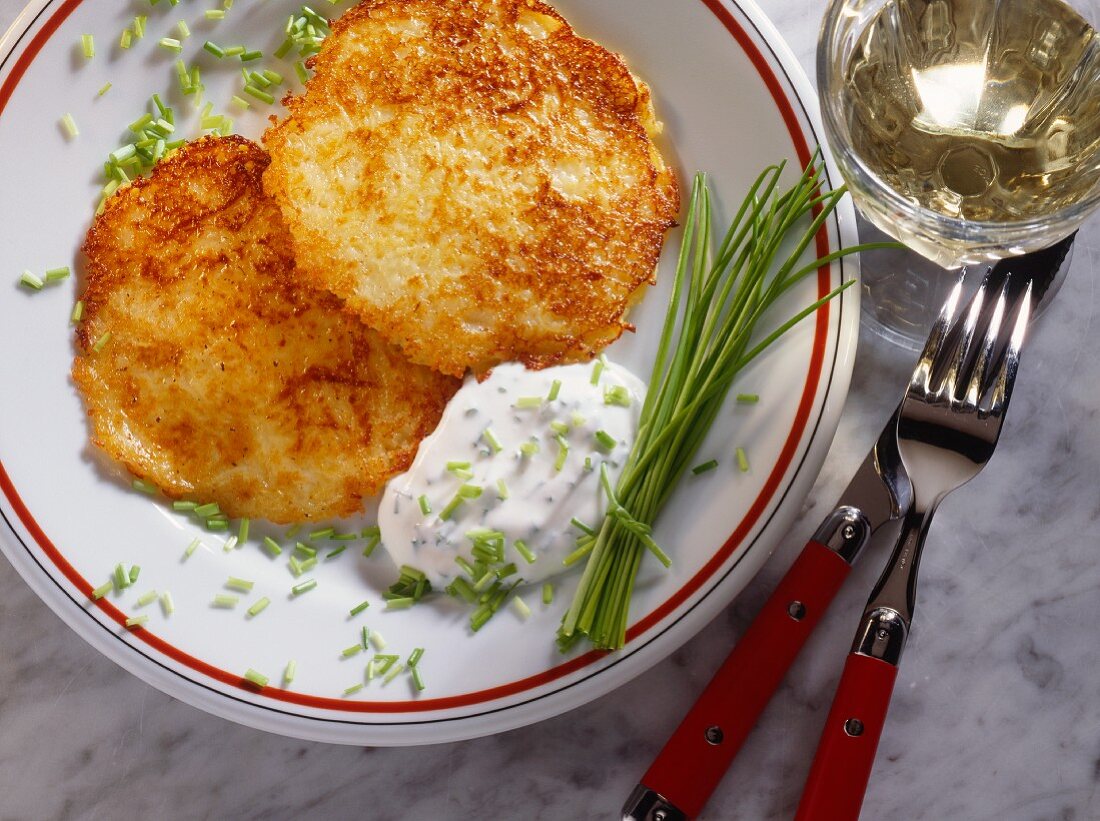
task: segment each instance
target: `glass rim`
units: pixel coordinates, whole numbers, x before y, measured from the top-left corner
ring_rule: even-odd
[[[911,201],[881,179],[852,147],[839,110],[839,94],[835,94],[837,77],[833,59],[838,21],[846,0],[833,0],[826,10],[819,36],[816,56],[819,99],[826,139],[833,156],[854,195],[853,185],[846,175],[855,175],[859,193],[878,198],[881,203],[891,208],[936,224],[938,230],[956,239],[975,235],[1053,233],[1059,225],[1065,226],[1064,234],[1068,235],[1085,220],[1100,203],[1100,184],[1094,185],[1093,190],[1082,199],[1042,216],[997,221],[977,220],[951,216]]]

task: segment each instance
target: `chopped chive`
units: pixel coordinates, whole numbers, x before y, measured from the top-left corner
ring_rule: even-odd
[[[138,565],[132,565],[129,570],[127,576],[130,585],[134,584],[138,579],[140,575],[141,567]]]
[[[591,456],[586,456],[584,463],[584,470],[587,472],[591,472],[594,468]]]
[[[174,612],[175,608],[174,602],[170,592],[165,590],[160,597],[160,603],[162,611],[165,617],[169,616]]]
[[[365,676],[368,683],[373,681],[376,673],[377,663],[377,659],[372,659],[366,664]]]
[[[99,89],[96,96],[98,97],[102,96],[109,91],[112,86],[112,82],[107,82]]]
[[[472,470],[459,468],[452,471],[451,472],[456,478],[462,481],[466,481],[473,478],[474,474]]]
[[[141,478],[135,478],[131,484],[134,489],[147,494],[155,494],[158,492],[158,488],[153,484]]]
[[[343,692],[344,695],[347,696],[353,695],[359,692],[366,686],[362,683],[356,683],[346,688]]]
[[[191,34],[190,30],[187,24],[184,20],[180,20],[176,27],[180,34],[180,38],[184,39],[188,38]]]
[[[569,523],[589,536],[595,536],[596,532],[593,528],[581,521],[574,516]]]
[[[403,664],[399,662],[393,666],[383,679],[383,684],[387,684],[393,680],[404,668]]]
[[[692,468],[692,473],[695,475],[699,475],[717,468],[718,462],[715,458],[709,461],[698,465]]]
[[[124,49],[128,49],[131,47],[132,39],[132,34],[129,28],[122,30],[119,43],[120,48]]]
[[[439,514],[439,518],[441,521],[445,521],[449,520],[455,511],[462,503],[464,501],[462,495],[455,495]]]
[[[335,533],[335,529],[332,526],[320,529],[309,532],[309,539],[313,540],[317,540],[329,538]]]
[[[504,479],[499,479],[497,482],[498,495],[499,499],[504,500],[508,499],[510,495],[509,491]]]
[[[483,492],[483,488],[481,486],[465,483],[460,486],[457,492],[458,496],[464,499],[472,499],[480,497]]]
[[[309,71],[301,60],[299,60],[294,62],[294,70],[300,82],[304,84],[309,80]]]
[[[288,684],[292,682],[294,679],[296,671],[296,661],[292,659],[288,662],[284,672],[283,678],[284,682]]]
[[[354,656],[361,652],[364,648],[361,644],[357,643],[344,649],[341,653],[341,658],[349,658]]]
[[[226,14],[225,10],[219,9],[209,9],[204,11],[204,17],[208,20],[221,20],[225,18]]]
[[[146,606],[158,598],[158,594],[156,590],[151,590],[140,596],[136,601],[136,607],[142,607]]]
[[[306,581],[293,586],[291,590],[293,596],[297,597],[313,589],[318,585],[315,579],[310,579]]]
[[[617,444],[617,442],[613,436],[606,431],[601,429],[594,434],[598,447],[603,450],[610,451],[614,449]]]
[[[514,562],[508,562],[508,563],[496,569],[495,573],[496,573],[498,579],[503,579],[516,573],[518,570]]]
[[[324,558],[325,562],[338,556],[342,553],[347,549],[347,545],[341,545],[328,553]]]
[[[296,578],[302,575],[303,571],[302,567],[295,554],[292,554],[288,561],[288,565],[293,576]]]
[[[300,566],[301,572],[307,572],[315,567],[318,563],[318,559],[314,556],[308,558],[301,562]]]
[[[69,266],[56,267],[58,268],[47,269],[45,272],[45,282],[50,283],[63,280],[69,277],[71,272]]]
[[[242,592],[250,592],[254,586],[254,582],[249,580],[242,579],[235,577],[229,577],[225,584],[225,587]]]
[[[254,617],[261,613],[265,609],[267,608],[270,603],[270,599],[266,596],[259,599],[247,608],[247,615],[250,617]]]
[[[575,428],[581,428],[587,421],[585,417],[579,413],[574,411],[570,416],[570,424]]]
[[[145,27],[147,20],[147,16],[140,15],[135,16],[132,28],[135,36],[140,39],[144,37],[145,33]]]
[[[353,541],[360,537],[354,533],[335,533],[329,537],[330,540],[343,541]]]
[[[83,300],[78,300],[75,304],[71,313],[70,318],[71,323],[76,324],[82,321],[84,310],[84,304]]]
[[[93,590],[91,595],[92,599],[96,600],[100,599],[108,593],[114,586],[114,581],[108,581]]]
[[[259,50],[248,50],[241,53],[239,57],[242,62],[248,62],[263,58],[263,53]]]
[[[554,470],[560,472],[564,466],[569,452],[569,446],[565,439],[559,434],[555,438],[558,443],[559,447],[558,453],[554,465]]]
[[[540,449],[538,442],[534,441],[529,441],[521,444],[519,449],[522,455],[526,457],[530,457],[538,453]]]
[[[553,585],[549,582],[543,583],[542,592],[542,600],[544,604],[548,605],[552,603],[553,599]]]
[[[432,511],[431,505],[426,495],[419,495],[418,502],[419,506],[423,515],[429,515]]]
[[[86,59],[91,59],[95,56],[94,37],[90,34],[83,34],[81,37],[82,48],[83,54]]]
[[[223,544],[223,552],[229,553],[236,548],[238,543],[238,539],[237,536],[230,536]]]
[[[251,668],[249,668],[244,675],[245,679],[260,688],[267,686],[269,680],[266,676]]]
[[[482,436],[493,452],[498,453],[502,451],[503,447],[491,428],[488,427],[483,431]]]
[[[385,649],[387,645],[387,643],[380,633],[376,629],[370,633],[370,641],[377,651],[381,651]]]
[[[212,604],[216,608],[230,609],[235,608],[239,601],[239,597],[226,594],[215,594]]]
[[[536,562],[536,556],[532,550],[527,545],[525,541],[516,539],[513,545],[516,550],[524,559],[529,564]]]
[[[398,610],[407,609],[416,603],[416,599],[412,597],[397,597],[393,598],[387,599],[384,607],[387,610]]]
[[[531,614],[531,610],[522,597],[517,594],[512,597],[510,604],[522,620],[526,620]]]
[[[223,49],[225,56],[238,56],[244,53],[245,47],[241,45],[235,46],[230,46]]]
[[[423,691],[425,688],[421,673],[418,667],[413,666],[411,669],[411,674],[414,685],[417,691]]]
[[[226,57],[226,51],[212,41],[208,40],[204,42],[204,43],[202,48],[209,53],[219,59]]]
[[[284,77],[277,72],[269,69],[263,69],[261,72],[262,76],[274,85],[281,85],[284,81]]]
[[[223,531],[228,530],[229,526],[228,520],[219,518],[210,518],[205,521],[204,526],[211,531]]]
[[[148,620],[148,615],[140,615],[127,618],[125,621],[125,626],[131,628],[144,626]]]
[[[189,500],[175,500],[172,504],[173,509],[177,511],[186,512],[194,511],[197,506],[197,503]]]
[[[561,380],[554,379],[547,397],[547,401],[555,401],[558,397],[562,385]]]
[[[605,389],[604,394],[604,404],[625,407],[631,407],[632,399],[628,389],[620,385],[615,385]]]
[[[317,549],[303,542],[299,541],[295,543],[294,553],[303,555],[307,558],[314,558],[317,554]]]
[[[185,549],[184,554],[185,559],[191,556],[201,543],[199,538],[194,538]]]
[[[570,429],[569,425],[558,420],[555,420],[550,423],[550,428],[555,434],[563,436],[569,433]]]
[[[369,607],[369,601],[364,600],[364,601],[352,608],[349,612],[352,617],[357,615],[365,610]]]
[[[543,403],[543,398],[540,396],[524,396],[518,397],[513,407],[520,409],[525,409],[540,408]]]
[[[158,41],[158,45],[167,50],[169,50],[179,54],[182,50],[182,45],[178,39],[167,37],[163,37]]]
[[[471,467],[471,463],[468,461],[448,461],[446,464],[447,471],[463,470],[467,470]]]
[[[286,539],[293,539],[301,529],[302,526],[300,522],[293,525],[286,531],[285,536]]]
[[[65,113],[61,119],[61,124],[70,139],[77,137],[80,133],[74,118],[71,113]]]
[[[204,518],[215,516],[221,512],[217,503],[212,502],[207,504],[197,505],[192,511],[198,516]]]
[[[270,537],[264,537],[262,544],[266,552],[274,558],[282,554],[282,549],[276,541]]]
[[[41,290],[45,284],[43,280],[28,270],[24,270],[20,277],[20,283],[34,290]]]
[[[362,552],[362,556],[369,558],[377,547],[381,542],[381,538],[380,535],[375,535],[370,537]]]
[[[406,662],[407,667],[411,668],[415,668],[417,665],[424,652],[424,648],[418,647],[413,650]]]
[[[746,452],[742,447],[737,447],[735,453],[739,469],[743,472],[748,472],[749,468],[749,463]]]
[[[370,647],[369,641],[370,633],[370,629],[366,626],[361,627],[361,636],[360,641],[361,645],[364,650],[368,650]]]
[[[242,518],[239,525],[237,537],[238,543],[242,544],[248,540],[250,529],[250,518]]]
[[[231,99],[231,103],[235,104],[242,109],[248,109],[251,105],[247,101],[237,95],[233,95]]]
[[[605,367],[606,360],[602,355],[594,364],[590,380],[590,384],[594,385],[598,384],[603,371]]]
[[[760,398],[758,394],[736,394],[736,402],[743,404],[751,404],[758,403]]]
[[[377,653],[373,660],[376,667],[376,673],[386,673],[395,663],[399,661],[399,656],[391,654],[385,654]]]

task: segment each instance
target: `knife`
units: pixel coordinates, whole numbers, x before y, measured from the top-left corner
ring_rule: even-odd
[[[623,821],[680,821],[698,816],[793,662],[839,590],[867,543],[882,527],[907,513],[912,503],[912,488],[901,464],[896,437],[898,414],[896,410],[834,508],[822,523],[738,643],[630,795],[622,810]]]

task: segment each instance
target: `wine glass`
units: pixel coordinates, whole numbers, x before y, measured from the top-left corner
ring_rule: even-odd
[[[1100,39],[1087,20],[1060,0],[832,0],[826,12],[818,48],[818,76],[824,125],[834,156],[863,219],[913,250],[864,260],[864,317],[882,337],[918,349],[956,277],[946,271],[1045,248],[1072,233],[1100,203]]]

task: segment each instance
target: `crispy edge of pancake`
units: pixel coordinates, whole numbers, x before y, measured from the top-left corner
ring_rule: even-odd
[[[189,144],[158,164],[151,177],[137,180],[109,199],[89,230],[84,246],[87,263],[84,318],[76,330],[78,354],[73,363],[73,378],[85,402],[94,443],[137,476],[152,481],[171,498],[202,496],[201,501],[217,501],[226,514],[285,522],[351,515],[360,511],[363,497],[375,494],[386,479],[409,466],[423,436],[432,430],[459,382],[414,365],[351,314],[345,313],[337,298],[308,289],[294,277],[289,238],[276,206],[263,193],[259,176],[269,160],[261,147],[241,137],[208,137]],[[248,286],[254,297],[269,288],[275,297],[268,307],[282,320],[318,310],[331,313],[335,325],[320,324],[343,335],[338,345],[361,345],[373,364],[347,368],[355,373],[330,373],[323,367],[286,378],[281,389],[325,390],[325,383],[357,385],[369,405],[376,406],[377,390],[395,392],[376,377],[397,376],[402,386],[392,412],[413,429],[397,448],[368,440],[377,428],[359,418],[360,427],[340,431],[339,453],[357,436],[369,437],[359,459],[351,446],[346,459],[361,473],[338,477],[331,500],[319,501],[284,485],[281,472],[235,489],[231,472],[224,484],[214,469],[195,477],[183,476],[179,469],[202,461],[176,457],[171,443],[156,442],[150,432],[136,432],[127,411],[146,401],[156,408],[157,397],[124,396],[121,373],[100,370],[113,360],[113,345],[126,345],[125,332],[105,324],[119,321],[112,300],[130,283],[147,281],[169,283],[172,263],[145,258],[161,250],[151,246],[143,255],[142,244],[153,246],[157,236],[166,234],[183,243],[207,221],[220,217],[242,197],[257,197],[253,215],[263,206],[271,210],[272,225],[251,238],[271,245],[272,264],[249,275],[271,279]],[[135,230],[135,219],[142,219],[142,237],[121,248],[114,242],[119,231]],[[299,471],[289,470],[284,481],[302,477],[311,454],[308,449],[288,456],[298,460]],[[167,351],[149,351],[153,363],[144,363],[139,349],[132,356],[152,368]],[[108,329],[113,335],[104,350],[96,354],[94,345]],[[186,186],[198,180],[200,197],[187,197]],[[225,198],[221,204],[210,202],[210,191]],[[208,189],[201,186],[207,177],[217,183]],[[326,435],[326,431],[305,431],[305,441],[312,434]],[[330,343],[321,342],[322,353],[334,348]],[[393,434],[395,424],[378,425]],[[366,371],[367,385],[355,383]],[[254,465],[244,479],[258,475]],[[389,374],[378,374],[378,366],[389,369]]]
[[[300,219],[300,193],[289,182],[291,175],[280,168],[280,153],[314,123],[350,84],[334,71],[339,40],[353,31],[357,24],[378,12],[399,13],[426,5],[422,0],[364,0],[336,20],[320,54],[309,59],[316,72],[304,94],[284,99],[290,115],[274,122],[262,138],[275,157],[265,177],[265,188],[277,199],[291,228],[303,275],[315,286],[338,294],[371,325],[404,349],[409,358],[458,377],[469,369],[480,375],[503,361],[516,360],[535,368],[590,359],[632,327],[624,318],[656,278],[656,268],[666,231],[673,226],[680,206],[679,188],[671,167],[665,162],[654,139],[663,128],[655,116],[650,89],[630,71],[623,57],[576,33],[566,19],[542,0],[503,0],[497,3],[515,16],[527,12],[557,21],[551,36],[561,40],[557,50],[572,56],[587,69],[574,85],[595,82],[603,89],[597,104],[611,111],[625,139],[644,142],[649,157],[648,184],[653,217],[627,227],[638,259],[630,268],[626,281],[613,283],[601,300],[573,298],[563,289],[550,312],[562,320],[568,332],[527,338],[515,332],[505,318],[488,346],[474,344],[475,350],[464,350],[462,333],[436,333],[436,339],[416,333],[421,323],[407,311],[395,310],[395,302],[364,298],[357,274],[331,263],[335,255],[326,251],[326,236]],[[487,294],[471,292],[467,304],[487,304]],[[442,295],[447,284],[431,291],[431,296]]]

